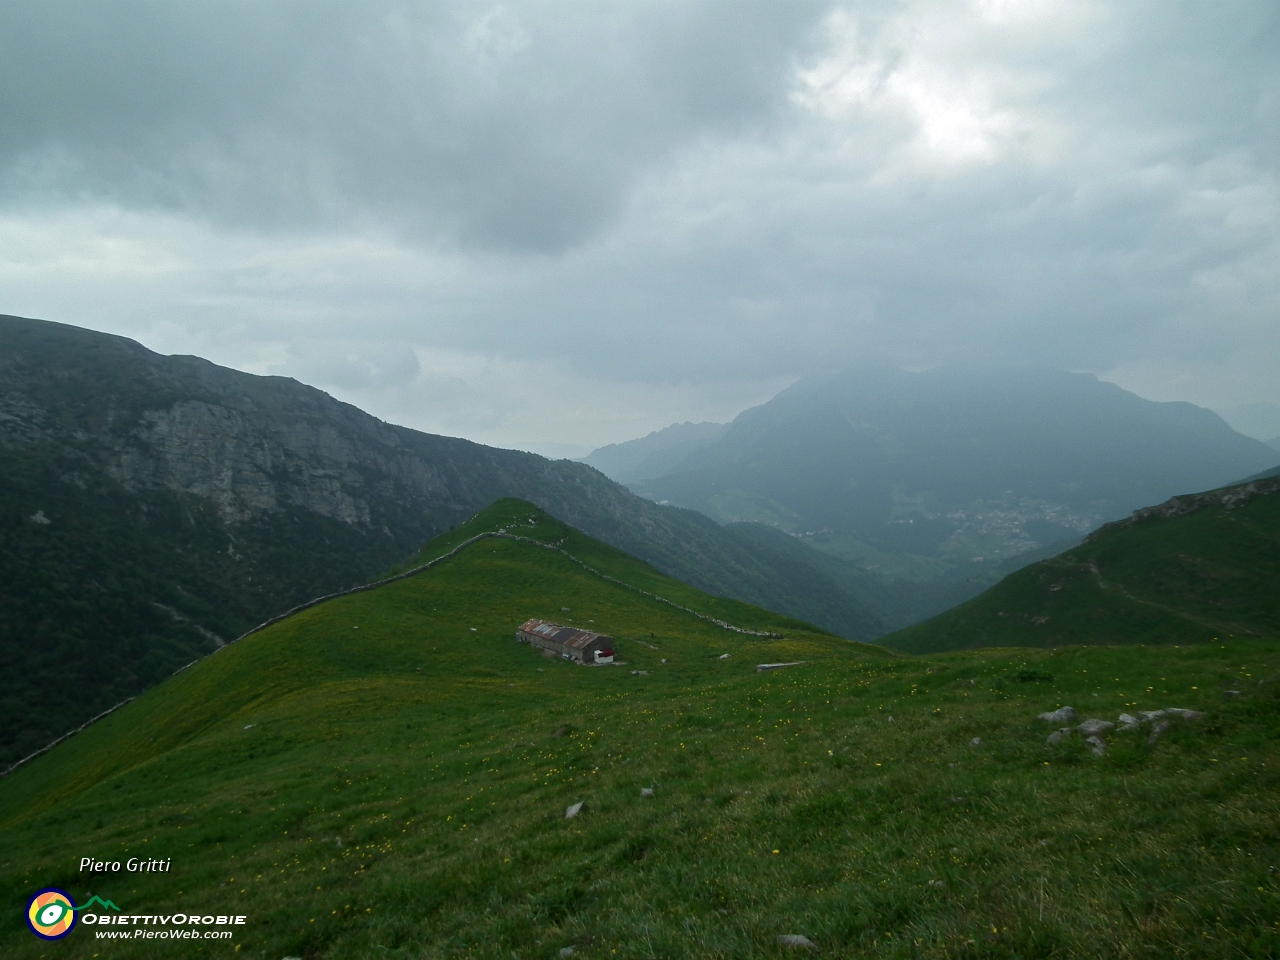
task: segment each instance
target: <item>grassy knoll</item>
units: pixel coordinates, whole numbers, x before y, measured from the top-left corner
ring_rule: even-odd
[[[1107,526],[1076,548],[1013,573],[984,594],[930,620],[883,638],[881,642],[897,651],[924,653],[984,646],[1050,647],[1071,644],[1177,644],[1209,642],[1234,636],[1280,639],[1280,490],[1231,506],[1215,502],[1183,515],[1145,517],[1136,522]]]
[[[831,957],[1254,957],[1280,954],[1280,650],[1253,639],[1179,648],[1114,647],[975,651],[912,659],[837,639],[760,610],[707,598],[557,524],[526,504],[506,500],[426,551],[437,556],[486,526],[557,543],[601,571],[745,627],[784,633],[782,640],[738,635],[591,574],[565,556],[525,543],[486,538],[423,574],[313,608],[222,650],[0,783],[0,884],[11,907],[0,918],[4,957],[552,958],[572,944],[577,958],[779,956],[778,934],[805,934]],[[58,944],[42,944],[24,930],[20,906],[43,885],[61,886],[82,902],[97,894],[133,913],[242,913],[250,918],[230,942],[99,941],[86,925]],[[1112,734],[1109,755],[1096,759],[1077,739],[1050,747],[1037,713],[1065,702],[1089,716],[1174,706],[1206,710],[1203,720],[1175,724],[1152,746],[1144,733]],[[624,666],[585,668],[546,658],[511,638],[527,616],[568,620],[615,634]],[[171,856],[172,873],[91,878],[76,871],[81,856],[113,859]],[[756,662],[805,660],[804,666],[757,674]],[[582,814],[565,820],[565,807],[582,800]]]

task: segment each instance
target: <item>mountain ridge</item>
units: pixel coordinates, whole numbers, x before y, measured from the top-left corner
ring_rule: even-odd
[[[802,380],[765,404],[740,414],[722,439],[693,451],[672,475],[638,486],[649,495],[699,509],[715,487],[732,485],[722,473],[734,470],[733,485],[796,510],[808,526],[874,524],[886,513],[890,491],[903,484],[908,498],[930,490],[953,505],[1011,490],[1020,497],[1070,504],[1081,516],[1106,520],[1188,488],[1210,488],[1271,464],[1273,453],[1263,443],[1233,432],[1217,414],[1191,404],[1150,402],[1090,375],[1035,368],[944,367],[915,374],[880,367]]]
[[[271,616],[316,597],[374,580],[431,539],[503,496],[523,496],[570,523],[704,589],[778,608],[845,634],[867,637],[885,629],[850,596],[812,580],[806,568],[747,549],[742,541],[702,514],[647,502],[584,464],[424,434],[380,420],[287,377],[261,378],[190,357],[163,357],[130,340],[45,321],[0,316],[0,682],[0,763],[14,760]]]

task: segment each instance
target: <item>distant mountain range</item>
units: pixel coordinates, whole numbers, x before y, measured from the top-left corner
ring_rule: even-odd
[[[655,431],[640,439],[598,448],[581,461],[590,465],[620,483],[629,484],[662,477],[678,469],[683,461],[694,451],[712,444],[721,439],[729,429],[729,424],[705,422],[697,423],[686,422]]]
[[[0,764],[33,749],[257,624],[305,600],[368,581],[414,553],[421,544],[504,496],[516,496],[700,589],[788,613],[851,638],[873,638],[889,629],[844,586],[786,555],[770,553],[697,512],[656,505],[631,493],[590,467],[392,426],[291,379],[243,374],[194,357],[160,356],[126,339],[39,320],[0,316]]]
[[[859,589],[892,625],[912,622],[975,594],[1018,565],[1067,548],[1100,524],[1177,493],[1220,486],[1275,464],[1277,450],[1232,430],[1218,415],[1187,403],[1153,403],[1094,377],[1049,369],[948,367],[917,373],[876,366],[803,380],[760,407],[744,412],[729,425],[680,425],[639,440],[600,449],[586,459],[648,498],[697,510],[729,525],[751,521],[783,531],[878,582]]]
[[[764,405],[741,414],[722,437],[693,451],[663,477],[635,484],[646,495],[703,511],[722,520],[768,519],[791,531],[861,531],[900,549],[947,559],[997,554],[1086,532],[1101,522],[1183,491],[1216,487],[1275,464],[1275,450],[1234,431],[1216,414],[1186,403],[1152,403],[1092,376],[1045,369],[986,369],[951,367],[916,374],[883,367],[802,381]]]

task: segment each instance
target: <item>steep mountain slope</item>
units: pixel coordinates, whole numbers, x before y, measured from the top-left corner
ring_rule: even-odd
[[[652,432],[643,438],[598,448],[581,461],[594,467],[617,482],[626,484],[661,477],[673,471],[693,451],[716,442],[728,431],[729,424],[705,422],[697,423],[685,422]]]
[[[55,951],[66,958],[248,955],[339,960],[384,956],[554,957],[571,946],[575,957],[776,957],[788,952],[779,937],[803,935],[829,957],[1271,956],[1280,944],[1275,918],[1280,708],[1273,647],[1245,641],[1168,651],[1132,648],[964,653],[923,661],[837,640],[775,615],[705,596],[553,521],[528,504],[505,501],[423,551],[441,563],[391,584],[323,603],[225,648],[0,782],[0,890],[12,905],[51,885],[93,906]],[[1173,706],[1207,711],[1199,720],[1176,719],[1149,744],[1152,725],[1107,734],[1107,756],[1094,757],[1081,736],[1049,745],[1037,714],[1069,702],[1100,716]],[[612,632],[623,666],[578,668],[513,642],[515,626],[539,614]],[[52,954],[13,908],[0,914],[5,957],[35,959]],[[168,872],[79,872],[81,857],[125,863],[132,857],[167,859]],[[222,930],[232,941],[155,942],[173,929]],[[782,640],[733,632],[650,595],[753,630],[784,633]],[[177,915],[245,916],[243,925],[173,925]],[[790,668],[757,673],[758,662],[806,661]]]
[[[882,642],[894,649],[918,653],[986,646],[1053,647],[1071,644],[1187,644],[1238,636],[1280,638],[1280,479],[1273,477],[1206,493],[1177,497],[1092,533],[1081,546],[1016,572],[980,596],[933,619],[888,636]]]
[[[858,638],[884,632],[878,621],[842,594],[823,595],[802,566],[752,550],[707,517],[640,499],[587,466],[430,435],[388,424],[293,380],[242,374],[193,357],[162,357],[129,340],[41,321],[0,316],[0,765],[11,762],[265,619],[310,598],[370,580],[426,542],[498,498],[515,494],[703,589],[771,605]]]

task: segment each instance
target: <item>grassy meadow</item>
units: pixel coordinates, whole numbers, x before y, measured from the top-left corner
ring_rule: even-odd
[[[423,574],[323,604],[227,647],[0,782],[0,884],[11,907],[0,920],[3,957],[520,958],[669,958],[793,956],[777,936],[800,933],[828,957],[1266,957],[1280,954],[1280,649],[1263,640],[1192,645],[979,650],[912,658],[841,640],[774,614],[700,594],[516,501],[503,501],[423,551],[426,560],[489,528],[554,543],[603,573],[746,628],[783,633],[782,640],[739,635],[594,574],[562,554],[507,539],[483,539]],[[112,900],[126,912],[246,914],[232,941],[103,941],[84,923],[62,942],[43,943],[27,932],[20,907],[43,885]],[[1143,730],[1110,733],[1108,755],[1096,758],[1078,737],[1050,746],[1039,713],[1065,704],[1099,718],[1172,706],[1205,711],[1200,721],[1175,721],[1153,745]],[[514,642],[515,627],[535,615],[615,635],[621,665],[581,668]],[[76,870],[81,858],[172,857],[172,873],[91,877]],[[796,660],[802,665],[760,673],[758,663]]]

